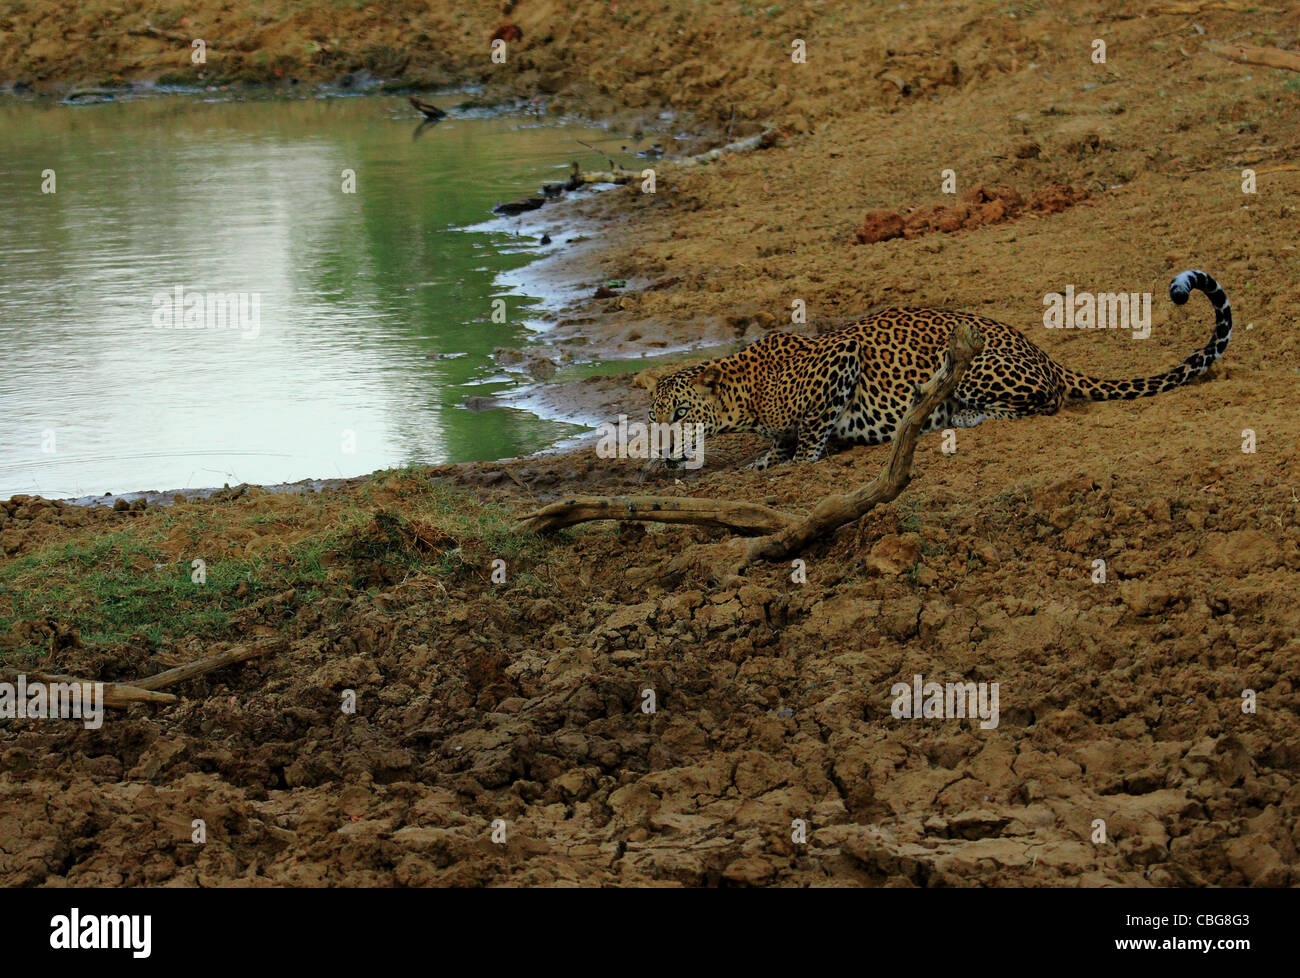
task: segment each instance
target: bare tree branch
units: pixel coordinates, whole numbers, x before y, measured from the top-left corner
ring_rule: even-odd
[[[585,496],[554,503],[520,517],[519,528],[546,532],[585,521],[607,519],[687,524],[713,526],[748,534],[775,532],[792,524],[795,518],[759,504],[688,497],[630,496],[606,497]]]
[[[105,707],[122,708],[141,702],[162,705],[169,705],[179,702],[178,697],[159,690],[225,666],[234,664],[273,652],[284,651],[288,643],[282,639],[269,639],[233,648],[221,653],[168,670],[132,684],[108,682],[103,683],[103,703]],[[93,684],[98,681],[58,674],[35,673],[35,677],[47,682]]]
[[[1206,46],[1213,53],[1223,58],[1238,62],[1294,71],[1300,71],[1300,53],[1285,50],[1274,47],[1262,47],[1240,44],[1224,44],[1210,43]]]
[[[225,666],[241,662],[273,652],[283,651],[288,645],[285,641],[276,639],[233,648],[221,653],[176,667],[135,683],[136,688],[147,690],[159,690]]]
[[[107,682],[103,686],[103,705],[112,708],[125,708],[140,702],[164,705],[169,705],[178,702],[178,696],[144,689],[135,685]],[[58,683],[92,685],[99,681],[59,674],[45,673],[33,673],[33,677],[48,683]]]

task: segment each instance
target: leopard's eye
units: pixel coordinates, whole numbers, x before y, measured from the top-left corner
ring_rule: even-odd
[[[675,412],[673,418],[674,422],[680,420],[685,417],[688,412],[688,408],[685,406],[681,406]]]

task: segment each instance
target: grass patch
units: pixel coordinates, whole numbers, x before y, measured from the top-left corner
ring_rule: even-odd
[[[186,636],[217,638],[229,632],[234,613],[261,597],[292,587],[305,588],[307,597],[326,578],[317,546],[299,547],[284,561],[248,556],[208,560],[196,567],[191,560],[167,553],[146,527],[126,529],[47,547],[0,566],[0,649],[24,655],[43,651],[31,635],[14,635],[14,626],[27,621],[53,621],[76,632],[84,644],[112,645],[142,634],[155,644]]]
[[[532,533],[515,534],[513,513],[464,493],[437,486],[405,469],[377,478],[354,494],[263,498],[238,503],[159,509],[125,527],[106,532],[89,529],[0,565],[0,656],[46,652],[40,630],[21,627],[28,622],[52,622],[75,631],[86,645],[108,646],[143,636],[158,645],[196,636],[205,639],[229,638],[238,626],[237,613],[262,598],[296,589],[298,606],[322,601],[344,613],[359,591],[373,591],[416,577],[491,579],[493,560],[505,560],[507,586],[530,586],[553,546]]]

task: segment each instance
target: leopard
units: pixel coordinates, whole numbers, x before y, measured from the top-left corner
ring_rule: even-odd
[[[770,438],[770,447],[746,467],[759,470],[788,463],[815,463],[825,456],[829,442],[875,446],[893,440],[905,416],[919,396],[919,386],[937,371],[953,330],[962,323],[972,324],[984,338],[984,348],[975,356],[954,392],[926,419],[921,432],[973,427],[987,420],[1055,414],[1065,403],[1136,399],[1171,391],[1202,375],[1224,355],[1232,333],[1232,315],[1228,297],[1215,279],[1201,270],[1185,270],[1168,285],[1173,303],[1183,306],[1194,289],[1207,295],[1215,314],[1211,340],[1172,369],[1151,376],[1125,380],[1096,379],[1059,364],[1013,326],[970,313],[936,308],[889,308],[817,336],[775,331],[733,354],[697,363],[666,375],[654,384],[649,420],[657,425],[680,426],[682,434],[663,458],[672,466],[704,446],[696,441],[731,432],[752,432]]]

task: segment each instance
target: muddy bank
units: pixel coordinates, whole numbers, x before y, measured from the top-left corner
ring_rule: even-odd
[[[743,5],[576,6],[589,17],[533,56],[565,58],[571,83],[635,111],[655,99],[723,125],[771,118],[787,131],[776,148],[663,177],[654,196],[618,190],[584,203],[606,242],[587,284],[675,282],[575,304],[574,337],[739,339],[788,326],[817,330],[883,305],[953,305],[1015,324],[1060,362],[1102,377],[1136,377],[1168,369],[1205,341],[1212,323],[1203,297],[1177,309],[1163,299],[1170,276],[1204,266],[1231,295],[1237,326],[1225,359],[1205,381],[1153,399],[1092,405],[959,431],[955,455],[922,438],[913,483],[900,499],[807,551],[805,568],[759,565],[731,588],[669,569],[686,546],[719,538],[702,530],[591,524],[544,539],[509,532],[519,513],[575,492],[689,494],[758,501],[796,513],[875,476],[887,448],[856,448],[810,467],[755,473],[737,468],[762,445],[745,435],[720,440],[704,470],[672,473],[598,459],[589,448],[557,456],[403,472],[292,497],[260,493],[119,511],[22,502],[0,505],[0,643],[7,676],[20,667],[130,681],[241,642],[283,640],[282,652],[180,686],[181,704],[115,713],[99,731],[36,721],[0,724],[0,879],[11,885],[557,884],[967,886],[1288,886],[1300,881],[1300,699],[1297,695],[1297,398],[1294,152],[1300,114],[1287,73],[1226,62],[1203,45],[1247,30],[1256,44],[1295,45],[1298,13],[1199,6],[1192,15],[1087,2],[1065,14],[931,2],[883,15],[794,3],[769,16]],[[1085,188],[1088,200],[1056,212],[858,244],[866,214],[949,207],[942,171],[954,170],[958,187]],[[1152,335],[1043,329],[1043,294],[1065,289],[1153,293]],[[924,680],[999,684],[999,723],[895,718],[893,686]],[[649,393],[629,376],[592,382],[602,409],[643,415]],[[812,37],[807,73],[774,75],[794,31]],[[500,9],[471,5],[456,25],[481,43]],[[195,556],[208,561],[207,591],[186,582]],[[1099,35],[1112,53],[1104,66],[1087,57]],[[190,842],[192,818],[206,819],[208,842]],[[1243,195],[1241,169],[1257,171],[1257,193]]]
[[[188,683],[181,706],[116,713],[99,732],[29,720],[7,727],[5,755],[5,882],[383,884],[628,882],[914,885],[1285,884],[1293,878],[1300,726],[1293,682],[1295,605],[1289,586],[1300,566],[1295,525],[1265,531],[1271,505],[1241,505],[1255,478],[1244,466],[1207,473],[1169,449],[1144,470],[1098,457],[1092,440],[1139,441],[1140,418],[1095,419],[1082,412],[1059,419],[1077,446],[1058,454],[1055,474],[1025,475],[1020,460],[1038,441],[1028,424],[972,433],[955,460],[923,443],[914,493],[807,554],[807,584],[793,584],[790,567],[759,567],[734,591],[662,576],[665,565],[702,532],[589,526],[517,554],[442,530],[409,567],[377,523],[329,550],[326,595],[253,590],[225,642],[277,635],[288,643],[281,654]],[[669,478],[581,455],[438,470],[373,483],[357,514],[395,512],[419,526],[437,525],[430,484],[519,512],[561,490],[682,492]],[[223,549],[282,547],[288,533],[319,533],[350,503],[338,489],[318,495],[319,516],[295,499],[250,493],[230,501],[187,503],[171,511],[189,531],[165,556],[210,553],[215,576]],[[879,453],[859,448],[805,472],[688,474],[690,493],[761,499],[786,508],[874,473]],[[212,649],[193,635],[103,650],[51,631],[43,636],[60,671],[126,681]],[[1000,725],[892,718],[892,685],[913,678],[999,683]],[[97,510],[87,523],[146,533],[162,513]],[[8,514],[18,527],[57,521],[30,510]],[[1109,585],[1089,583],[1097,554],[1112,566]],[[188,842],[192,817],[210,825],[206,846]],[[1257,690],[1259,713],[1241,714],[1241,690]],[[789,841],[794,819],[810,825],[807,845]],[[510,826],[506,846],[489,841],[495,819]],[[356,715],[339,710],[347,689],[360,691]],[[1091,842],[1096,818],[1107,821],[1109,844]],[[491,584],[492,560],[506,560],[507,581]],[[53,815],[48,823],[20,816],[35,805]]]

